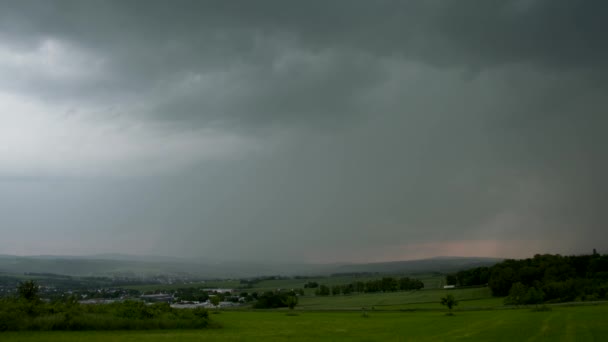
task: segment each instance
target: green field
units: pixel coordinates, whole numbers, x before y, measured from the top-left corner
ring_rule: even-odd
[[[418,309],[441,309],[440,298],[449,293],[453,294],[460,302],[458,308],[484,308],[502,306],[503,299],[492,297],[489,288],[468,288],[470,289],[446,290],[439,290],[441,289],[400,292],[376,293],[330,296],[307,296],[301,297],[298,306],[298,310],[356,310],[364,307],[369,308],[373,307],[377,310]]]
[[[503,306],[503,298],[492,297],[488,287],[475,288],[461,288],[452,290],[430,289],[416,291],[326,296],[302,296],[293,314],[288,315],[288,309],[270,310],[251,310],[246,308],[222,309],[220,313],[210,317],[223,328],[199,330],[127,331],[47,332],[0,332],[0,341],[141,341],[171,341],[230,340],[234,341],[279,340],[409,341],[443,341],[447,340],[510,341],[516,340],[531,341],[599,341],[608,340],[608,303],[583,305],[553,305],[551,311],[534,312],[529,308],[510,308]],[[439,304],[439,299],[449,293],[459,300],[454,316],[446,316],[446,309]],[[270,287],[285,288],[311,280],[288,279],[284,280],[270,280],[258,283]],[[353,277],[332,277],[326,284],[336,284],[353,281]],[[230,283],[206,282],[203,287],[229,287]],[[363,316],[363,306],[368,317]]]
[[[461,311],[450,317],[439,311],[399,312],[372,312],[366,319],[358,312],[301,312],[296,316],[287,316],[284,311],[259,312],[234,311],[211,316],[224,326],[219,329],[180,331],[133,331],[93,332],[10,332],[0,333],[0,340],[8,342],[15,341],[180,341],[220,340],[237,341],[271,340],[380,341],[443,341],[450,340],[499,341],[605,341],[608,337],[608,305],[554,307],[552,311],[534,312],[529,309],[477,311]]]

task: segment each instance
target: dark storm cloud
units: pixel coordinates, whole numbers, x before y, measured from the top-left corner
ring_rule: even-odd
[[[603,228],[607,162],[604,153],[608,47],[606,42],[608,3],[601,1],[495,1],[81,1],[11,2],[0,5],[0,73],[0,102],[16,114],[7,114],[0,135],[11,143],[1,150],[0,175],[10,174],[12,179],[46,173],[95,176],[83,183],[15,183],[5,187],[0,203],[10,203],[11,210],[0,214],[23,234],[35,234],[45,222],[72,234],[112,242],[110,233],[137,252],[227,256],[225,245],[237,247],[244,258],[337,258],[370,257],[382,250],[402,251],[402,257],[413,256],[407,249],[438,242],[427,255],[440,253],[443,242],[503,241],[506,249],[493,251],[495,255],[550,251],[567,252],[586,250],[607,239]],[[109,180],[107,175],[144,175],[143,179]],[[299,241],[301,248],[284,247],[282,241]],[[40,217],[25,217],[27,210],[38,210]],[[514,248],[522,241],[531,241],[528,247]],[[59,240],[57,249],[72,248]],[[54,191],[65,194],[60,201]]]
[[[194,117],[205,123],[218,118],[265,122],[280,119],[332,114],[337,115],[353,110],[346,105],[359,89],[372,87],[388,73],[375,59],[392,58],[411,60],[444,67],[463,67],[475,73],[484,68],[504,64],[530,64],[544,68],[600,68],[603,75],[608,49],[602,33],[608,30],[604,17],[608,6],[603,1],[469,1],[461,2],[439,1],[322,1],[300,2],[275,1],[237,2],[233,1],[175,2],[98,1],[92,2],[58,1],[54,2],[18,2],[6,5],[0,22],[3,30],[23,37],[24,41],[54,37],[61,38],[99,54],[105,66],[106,79],[64,87],[50,86],[42,79],[42,84],[53,91],[63,90],[65,95],[85,91],[96,96],[170,92],[166,87],[177,80],[221,70],[219,75],[207,77],[215,89],[202,88],[192,83],[187,94],[180,94],[157,109],[168,118]],[[289,53],[310,55],[308,59],[289,60]],[[276,68],[285,59],[283,69]]]

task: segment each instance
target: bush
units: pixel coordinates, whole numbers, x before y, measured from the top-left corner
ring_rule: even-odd
[[[35,303],[14,299],[5,299],[0,301],[0,331],[37,330],[129,330],[152,329],[198,329],[219,325],[211,323],[208,311],[202,308],[190,309],[173,309],[166,303],[147,305],[142,302],[130,301],[102,305],[82,305],[75,302]]]
[[[277,308],[288,307],[292,309],[297,305],[298,301],[296,294],[292,291],[287,292],[267,292],[260,296],[258,298],[257,302],[253,306],[254,308],[259,309]]]
[[[449,310],[451,314],[453,307],[458,305],[458,302],[452,294],[447,294],[446,296],[441,298],[440,303],[440,304],[446,306]]]

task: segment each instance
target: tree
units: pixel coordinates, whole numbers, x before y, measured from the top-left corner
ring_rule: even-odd
[[[342,290],[340,285],[334,285],[333,287],[332,285],[331,292],[332,290],[332,295],[339,295],[341,293],[341,289]]]
[[[527,293],[526,296],[526,304],[538,304],[542,303],[545,295],[544,295],[543,291],[535,288],[536,287],[533,287],[529,288]]]
[[[220,301],[220,297],[217,295],[210,297],[209,299],[212,305],[213,304],[216,308],[219,305]]]
[[[446,281],[447,285],[457,285],[457,276],[454,274],[448,274],[446,277]]]
[[[288,306],[290,310],[293,310],[297,304],[298,303],[298,299],[297,296],[289,296],[285,299],[284,303]]]
[[[39,299],[38,293],[39,291],[39,287],[33,280],[29,280],[24,282],[20,282],[17,288],[18,293],[20,298],[24,299],[31,302],[38,301]]]
[[[347,295],[353,292],[354,287],[352,283],[351,284],[345,285],[342,286],[342,293],[345,295]]]
[[[318,289],[315,292],[316,295],[325,296],[331,295],[330,294],[330,289],[328,286],[324,285],[320,285]]]
[[[261,309],[288,307],[291,305],[295,306],[297,304],[297,300],[296,293],[292,291],[288,292],[269,291],[259,296],[257,301],[254,305],[254,308]],[[289,299],[289,297],[294,297],[294,299]]]
[[[518,305],[525,304],[526,298],[526,297],[528,290],[525,285],[524,285],[520,282],[518,282],[513,284],[509,292],[509,296],[505,298],[505,304]]]
[[[442,298],[441,299],[441,305],[447,306],[451,314],[453,307],[458,305],[458,303],[457,301],[452,294],[449,294]]]

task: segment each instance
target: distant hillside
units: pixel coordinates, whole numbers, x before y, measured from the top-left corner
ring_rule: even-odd
[[[212,263],[190,259],[168,258],[154,256],[150,257],[113,255],[86,256],[82,257],[72,256],[31,256],[25,257],[0,255],[0,272],[9,273],[50,273],[77,276],[108,276],[143,277],[157,275],[189,276],[203,278],[229,278],[250,277],[268,275],[326,275],[334,273],[359,273],[363,272],[380,273],[409,273],[440,272],[447,273],[480,266],[489,266],[501,261],[500,259],[480,258],[441,257],[429,259],[360,264],[269,264],[238,262],[222,262]]]
[[[156,257],[147,259],[138,257],[132,257],[122,259],[118,256],[112,256],[106,259],[102,256],[97,257],[51,256],[30,256],[26,257],[10,256],[0,256],[0,272],[11,273],[50,273],[77,276],[120,276],[136,278],[158,275],[189,276],[204,278],[218,278],[254,276],[260,273],[266,274],[273,273],[261,265],[249,265],[245,263],[237,265],[229,264],[209,264],[186,260],[177,260],[169,258]]]
[[[402,261],[385,262],[377,263],[357,264],[343,265],[337,268],[336,273],[343,273],[376,272],[381,273],[410,273],[439,272],[444,273],[453,272],[469,268],[484,266],[491,266],[503,260],[495,258],[463,257],[436,257],[436,258]]]

